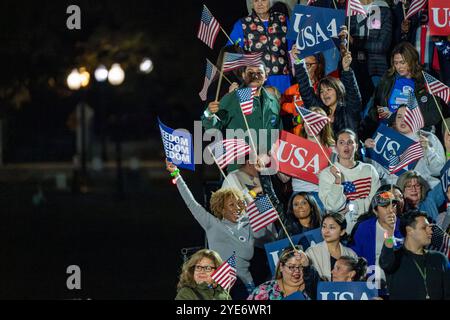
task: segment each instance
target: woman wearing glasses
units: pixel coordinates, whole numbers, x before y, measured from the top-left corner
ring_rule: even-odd
[[[312,266],[310,266],[307,256],[303,252],[295,251],[291,248],[286,248],[281,254],[276,268],[275,279],[264,283],[257,287],[248,298],[248,300],[281,300],[296,293],[301,293],[306,300],[316,299],[317,284],[319,280],[318,274]]]
[[[230,300],[230,297],[226,291],[212,280],[211,275],[222,263],[222,260],[217,252],[211,250],[203,249],[194,254],[183,264],[177,287],[177,295],[175,300]]]
[[[439,214],[439,207],[447,200],[442,188],[441,184],[437,184],[435,187],[431,188],[429,183],[422,176],[418,171],[407,171],[398,178],[397,184],[403,191],[405,202],[405,211],[409,209],[417,209],[426,212],[428,217],[435,222]]]

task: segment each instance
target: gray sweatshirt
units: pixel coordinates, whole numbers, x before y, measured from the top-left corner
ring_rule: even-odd
[[[238,223],[233,223],[225,219],[220,220],[204,209],[195,199],[181,176],[176,179],[176,184],[181,195],[188,208],[199,223],[206,233],[210,249],[218,252],[223,260],[228,259],[235,250],[236,254],[237,275],[246,285],[253,284],[253,279],[248,269],[250,265],[250,261],[253,256],[254,250],[254,235],[252,231],[247,217],[245,217]]]

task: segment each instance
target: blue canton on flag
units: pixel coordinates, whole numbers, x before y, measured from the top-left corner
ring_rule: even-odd
[[[277,212],[271,203],[267,195],[264,195],[257,198],[256,200],[249,204],[246,210],[248,214],[250,224],[254,232],[256,232],[262,229],[277,220],[278,216]]]

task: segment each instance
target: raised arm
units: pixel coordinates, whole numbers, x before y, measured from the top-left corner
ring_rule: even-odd
[[[199,223],[204,230],[208,230],[217,219],[207,211],[197,202],[186,184],[182,178],[177,167],[166,159],[166,168],[169,173],[173,174],[176,180],[176,184],[180,194],[189,209],[194,217]]]

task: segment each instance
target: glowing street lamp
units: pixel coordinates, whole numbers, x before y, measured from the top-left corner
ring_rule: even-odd
[[[108,78],[108,72],[107,68],[103,65],[100,65],[95,71],[94,76],[95,74],[95,79],[99,82],[103,82],[107,80]]]
[[[148,74],[152,72],[153,68],[153,62],[148,58],[144,58],[139,67],[141,72]]]
[[[115,65],[114,63],[109,71],[108,78],[109,83],[112,85],[116,86],[122,84],[124,80],[125,76],[125,74],[123,70],[120,65],[121,64],[115,63]]]
[[[70,90],[76,90],[80,89],[82,80],[80,74],[77,69],[73,69],[71,73],[68,75],[67,80],[67,84]]]

